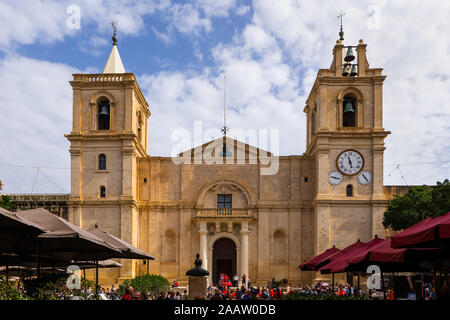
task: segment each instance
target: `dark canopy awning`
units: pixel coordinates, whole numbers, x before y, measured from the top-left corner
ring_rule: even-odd
[[[121,254],[116,256],[116,258],[137,259],[154,260],[155,258],[149,254],[138,248],[133,246],[127,242],[119,238],[100,229],[96,226],[92,227],[94,228],[89,229],[89,232],[95,235],[106,242],[109,243],[118,248],[122,251]]]
[[[376,237],[369,242],[361,246],[355,246],[350,250],[342,254],[337,258],[332,261],[319,269],[321,273],[325,274],[328,273],[335,273],[344,272],[346,267],[347,267],[349,262],[354,256],[359,254],[367,249],[372,247],[377,244],[384,241],[377,237]]]
[[[31,251],[35,252],[36,248],[29,248],[26,243],[34,240],[36,236],[46,231],[47,231],[44,227],[36,224],[34,222],[27,219],[7,210],[0,208],[0,253],[17,253]]]
[[[424,271],[424,269],[421,265],[421,260],[438,259],[445,257],[445,251],[441,248],[409,248],[395,249],[391,247],[391,238],[383,241],[367,249],[363,252],[355,256],[349,260],[349,264],[345,271],[365,271],[368,266],[374,264],[379,266],[383,272],[403,272],[407,271],[414,272]]]
[[[337,259],[351,251],[363,246],[367,243],[361,242],[358,238],[358,241],[335,253],[327,257],[323,258],[318,262],[316,264],[314,268],[315,271],[319,270],[322,267]]]
[[[42,254],[56,258],[67,260],[102,260],[117,256],[121,251],[117,248],[94,235],[42,208],[23,211],[19,211],[16,213],[19,217],[27,219],[49,231],[37,236],[39,246],[39,250]]]
[[[298,266],[302,271],[313,271],[317,263],[324,259],[325,259],[329,257],[339,251],[341,251],[339,249],[333,246],[333,247],[326,250],[320,254],[307,260],[307,261]]]
[[[432,218],[428,218],[421,222],[400,232],[392,237],[391,247],[395,248],[416,247],[450,247],[450,212],[449,212],[441,216]]]

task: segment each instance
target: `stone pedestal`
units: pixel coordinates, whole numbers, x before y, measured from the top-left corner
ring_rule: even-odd
[[[193,276],[195,277],[189,277],[189,286],[188,299],[193,301],[196,296],[201,296],[206,299],[207,293],[207,277],[197,277]]]
[[[207,294],[207,290],[208,278],[209,272],[206,270],[201,268],[202,262],[199,253],[197,253],[195,263],[194,261],[195,267],[192,269],[187,271],[186,274],[189,278],[189,290],[188,299],[193,301],[196,296],[201,296],[206,298]]]

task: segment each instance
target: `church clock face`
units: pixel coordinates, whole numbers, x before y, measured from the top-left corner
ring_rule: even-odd
[[[361,154],[358,152],[354,150],[348,150],[344,151],[338,156],[337,161],[337,167],[341,173],[342,173],[346,175],[354,175],[356,174],[363,168],[364,164],[364,160]]]
[[[368,171],[364,170],[360,172],[357,177],[358,182],[364,185],[370,184],[370,183],[372,180],[372,174]]]
[[[332,185],[338,185],[343,181],[343,177],[341,173],[340,172],[336,170],[333,170],[329,172],[328,177],[328,182]]]

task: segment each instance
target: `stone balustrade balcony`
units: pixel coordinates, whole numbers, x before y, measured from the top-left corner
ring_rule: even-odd
[[[103,74],[74,74],[74,81],[85,82],[116,82],[125,81],[136,80],[136,79],[133,73],[129,73],[117,74],[116,73],[110,74],[106,73],[106,74],[101,73]]]
[[[243,208],[202,208],[196,210],[196,217],[250,217],[253,215],[252,214],[251,210]]]

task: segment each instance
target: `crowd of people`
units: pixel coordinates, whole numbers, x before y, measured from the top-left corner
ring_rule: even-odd
[[[220,279],[215,287],[209,286],[205,295],[194,297],[197,300],[279,300],[286,296],[293,295],[298,295],[307,296],[311,298],[323,296],[360,297],[370,299],[379,299],[394,300],[394,290],[388,289],[382,294],[374,290],[368,292],[364,292],[359,288],[346,283],[333,286],[324,282],[319,282],[313,285],[296,288],[289,287],[287,280],[283,281],[276,281],[273,279],[268,282],[266,286],[252,286],[251,281],[244,275],[240,280],[236,275],[230,280],[227,275],[221,275]],[[122,294],[113,286],[109,288],[100,287],[98,298],[104,300],[188,300],[188,292],[187,288],[179,287],[175,280],[168,291],[163,291],[156,297],[149,296],[147,292],[136,290],[131,286],[125,287],[125,293]],[[81,289],[75,293],[73,290],[63,289],[59,290],[55,288],[54,297],[61,299],[95,299],[95,291],[90,288]],[[424,288],[424,294],[423,298],[426,300],[435,300],[435,294],[433,286],[428,286]],[[25,288],[19,284],[18,289],[26,296]]]

